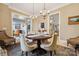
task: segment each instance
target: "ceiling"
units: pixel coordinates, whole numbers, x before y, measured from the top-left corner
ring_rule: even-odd
[[[7,3],[8,6],[15,9],[22,11],[29,14],[29,15],[33,15],[33,3]],[[45,6],[47,10],[55,10],[57,8],[61,7],[65,5],[68,5],[68,3],[45,3]],[[44,6],[44,3],[34,3],[34,13],[35,15],[39,15],[41,10],[43,10]]]

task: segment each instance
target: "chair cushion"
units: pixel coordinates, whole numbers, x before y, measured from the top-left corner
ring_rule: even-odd
[[[79,38],[72,38],[68,40],[68,44],[71,44],[73,47],[77,44],[79,44]]]
[[[0,32],[0,39],[2,40],[7,38],[3,33],[1,34]]]
[[[3,41],[7,44],[11,44],[14,40],[10,39],[6,39]]]

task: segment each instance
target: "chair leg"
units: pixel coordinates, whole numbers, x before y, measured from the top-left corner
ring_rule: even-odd
[[[28,56],[28,52],[26,52],[26,56]]]
[[[14,44],[16,44],[16,41],[14,41]]]
[[[48,51],[50,52],[50,56],[52,56],[52,51]]]
[[[54,49],[53,53],[54,51],[54,55],[56,55],[56,51]]]
[[[77,48],[75,51],[76,56],[78,56],[78,52],[79,53]]]
[[[24,54],[24,51],[23,50],[21,56],[25,55]]]

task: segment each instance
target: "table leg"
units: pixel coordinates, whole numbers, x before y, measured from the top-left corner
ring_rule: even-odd
[[[47,53],[48,52],[40,47],[41,41],[39,40],[37,40],[37,43],[38,47],[32,51],[32,53],[38,55],[38,56],[43,55]]]

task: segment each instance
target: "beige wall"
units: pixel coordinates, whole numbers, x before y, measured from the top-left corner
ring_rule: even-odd
[[[13,34],[11,32],[11,14],[10,10],[7,5],[1,4],[0,5],[0,30],[3,30],[1,29],[6,28],[7,34],[9,35]]]
[[[60,9],[60,39],[64,40],[68,39],[72,37],[79,36],[79,25],[68,25],[68,17],[71,16],[79,15],[79,4],[71,4],[69,5],[64,7]]]
[[[79,25],[68,25],[68,17],[73,16],[79,15],[79,4],[72,4],[65,6],[57,10],[58,11],[60,12],[60,43],[64,45],[68,44],[67,43],[67,39],[74,37],[79,36]]]
[[[32,19],[32,30],[33,32],[37,32],[37,26],[38,28],[37,23],[38,22],[37,19]]]

